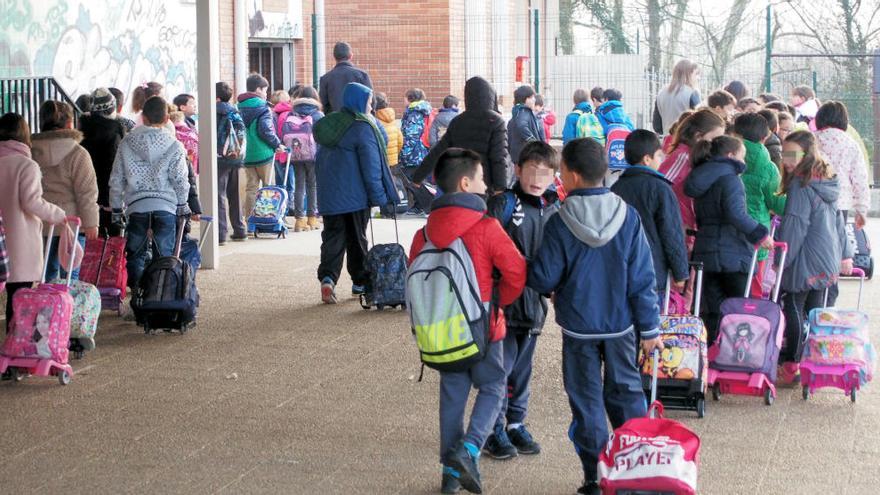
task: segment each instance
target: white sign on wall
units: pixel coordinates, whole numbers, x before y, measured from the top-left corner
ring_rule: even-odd
[[[302,0],[287,0],[288,8],[287,13],[279,12],[267,12],[263,10],[263,0],[247,0],[249,27],[249,40],[282,40],[303,39]]]

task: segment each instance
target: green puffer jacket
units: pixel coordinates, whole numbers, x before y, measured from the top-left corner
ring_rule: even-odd
[[[746,150],[746,156],[745,161],[748,167],[741,177],[745,187],[747,211],[752,218],[769,229],[771,221],[771,214],[783,215],[785,207],[786,199],[785,195],[779,194],[780,176],[777,166],[771,161],[768,150],[763,144],[747,140],[743,140]],[[762,249],[758,259],[761,261],[767,258],[767,251]]]

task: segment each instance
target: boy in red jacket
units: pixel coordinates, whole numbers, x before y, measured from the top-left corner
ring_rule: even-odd
[[[425,246],[425,235],[439,249],[447,248],[456,238],[461,238],[471,256],[479,286],[481,300],[485,303],[492,301],[493,288],[497,287],[498,303],[502,308],[516,300],[524,288],[526,276],[525,260],[496,219],[486,216],[487,205],[479,195],[486,192],[479,155],[469,150],[450,148],[443,153],[438,160],[434,173],[437,185],[446,193],[434,201],[426,227],[415,234],[410,253],[411,263]],[[505,338],[506,326],[503,312],[492,306],[488,348],[484,359],[463,372],[440,372],[440,453],[443,466],[442,493],[455,493],[462,487],[473,493],[482,493],[478,463],[479,454],[498,416],[506,386],[501,341]],[[467,433],[463,430],[464,414],[471,386],[478,389]],[[496,283],[492,276],[496,270],[500,275]]]

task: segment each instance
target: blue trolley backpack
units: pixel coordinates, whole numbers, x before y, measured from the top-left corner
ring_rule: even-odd
[[[399,243],[399,236],[396,215],[394,215],[395,234],[397,242],[390,244],[375,244],[373,230],[372,217],[370,221],[371,238],[373,246],[368,252],[366,260],[366,265],[370,275],[370,284],[365,294],[361,294],[360,301],[361,305],[365,310],[375,307],[380,310],[386,307],[406,307],[406,283],[408,260],[405,250]]]
[[[286,238],[287,228],[284,221],[288,205],[288,194],[285,188],[281,186],[267,186],[260,188],[257,192],[253,211],[248,219],[248,230],[253,232],[255,239],[262,233],[274,234],[279,238]],[[292,153],[288,153],[285,169],[283,184],[286,184],[289,173]]]

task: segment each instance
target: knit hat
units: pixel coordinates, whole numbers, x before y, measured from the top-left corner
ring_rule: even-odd
[[[96,113],[112,113],[112,111],[116,109],[116,100],[112,93],[106,88],[102,87],[96,89],[92,94],[92,101],[91,112]]]

